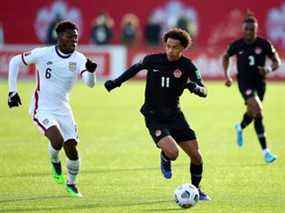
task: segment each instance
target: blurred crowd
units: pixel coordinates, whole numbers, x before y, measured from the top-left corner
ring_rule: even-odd
[[[154,46],[160,45],[161,37],[163,33],[167,30],[165,20],[163,14],[153,13],[147,20],[146,24],[142,25],[140,19],[135,14],[129,13],[124,15],[121,19],[121,23],[115,23],[113,18],[106,12],[102,11],[93,20],[90,32],[90,42],[97,45],[105,45],[112,44],[115,36],[120,37],[120,44],[130,47],[134,47],[142,42],[147,45]],[[181,15],[174,13],[175,17],[173,22],[173,16],[171,24],[167,24],[167,28],[178,27],[183,29],[190,33],[191,37],[195,35],[195,29],[194,25],[189,18],[182,14]],[[47,31],[46,44],[56,44],[56,37],[55,28],[56,24],[62,20],[61,16],[57,16],[50,24]],[[114,35],[114,25],[120,26],[120,35]]]

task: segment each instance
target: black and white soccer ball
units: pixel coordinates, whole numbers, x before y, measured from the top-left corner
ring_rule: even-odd
[[[177,187],[174,193],[174,197],[175,201],[180,207],[185,208],[189,208],[195,206],[199,200],[199,194],[198,190],[194,185],[187,183]]]

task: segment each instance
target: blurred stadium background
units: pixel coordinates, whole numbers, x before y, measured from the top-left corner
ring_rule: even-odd
[[[233,124],[239,121],[244,110],[244,105],[236,87],[228,90],[222,83],[223,74],[221,58],[229,42],[240,36],[241,24],[247,7],[254,12],[259,22],[259,34],[271,40],[279,52],[283,62],[285,55],[285,1],[280,0],[260,1],[236,0],[229,1],[221,0],[147,0],[143,1],[123,0],[119,1],[103,0],[60,1],[54,0],[1,1],[0,12],[0,114],[0,163],[1,167],[0,180],[0,212],[154,212],[175,211],[180,209],[172,200],[172,194],[176,186],[189,181],[188,164],[187,157],[182,153],[174,165],[174,178],[169,181],[162,180],[159,168],[158,153],[145,128],[143,118],[138,112],[143,99],[144,81],[132,82],[109,95],[104,89],[101,80],[98,86],[91,90],[80,84],[72,91],[71,101],[80,132],[80,151],[82,162],[82,168],[79,180],[79,187],[85,197],[81,200],[69,199],[63,189],[51,182],[46,140],[33,125],[27,111],[30,97],[33,91],[34,82],[28,80],[34,77],[34,70],[32,66],[25,70],[21,70],[19,85],[20,94],[23,99],[23,107],[13,110],[8,110],[6,100],[8,91],[7,80],[9,59],[14,55],[37,46],[48,45],[54,42],[53,26],[61,19],[69,19],[77,23],[80,29],[79,49],[99,63],[98,74],[100,79],[112,78],[118,75],[128,66],[138,61],[147,53],[161,51],[160,36],[168,27],[179,26],[189,31],[193,39],[193,46],[186,54],[192,58],[200,69],[209,89],[209,97],[205,100],[201,100],[186,93],[182,98],[182,107],[188,119],[197,131],[204,157],[205,176],[202,186],[213,199],[211,202],[198,204],[191,212],[285,212],[285,177],[284,142],[285,134],[283,122],[285,118],[284,108],[285,104],[284,93],[285,69],[284,64],[274,73],[270,74],[270,81],[264,105],[265,111],[265,123],[271,148],[279,157],[278,161],[271,166],[267,166],[263,161],[256,136],[252,126],[246,132],[246,144],[243,150],[236,148]],[[144,79],[144,73],[140,73],[135,79]]]
[[[220,79],[223,75],[221,63],[221,56],[224,52],[228,44],[239,36],[241,29],[241,23],[247,8],[253,11],[258,18],[260,35],[264,36],[271,40],[282,56],[284,56],[285,42],[285,2],[281,0],[262,1],[259,5],[252,1],[241,0],[237,1],[216,0],[214,4],[210,1],[169,0],[141,1],[135,3],[131,0],[124,0],[119,4],[114,5],[110,0],[103,1],[99,0],[93,1],[84,0],[80,1],[57,1],[53,0],[37,1],[31,0],[23,1],[11,0],[2,4],[0,8],[0,41],[1,45],[0,52],[0,75],[6,78],[9,58],[16,53],[34,47],[30,45],[41,45],[54,43],[55,39],[53,28],[56,22],[63,19],[69,19],[77,23],[80,29],[80,49],[99,63],[99,76],[105,78],[117,76],[126,67],[136,62],[146,54],[160,50],[160,35],[168,28],[178,26],[187,30],[193,38],[193,48],[186,53],[193,58],[203,74],[204,78],[211,79]],[[285,80],[285,68],[284,63],[279,70],[269,77],[278,80]],[[33,76],[33,70],[31,69],[26,72],[22,72],[22,76]],[[138,77],[144,77],[143,73]]]

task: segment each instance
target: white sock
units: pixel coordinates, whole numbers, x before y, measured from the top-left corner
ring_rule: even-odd
[[[263,149],[262,152],[264,156],[269,152],[271,151],[267,148],[265,149]]]
[[[56,163],[60,162],[59,157],[59,150],[55,150],[49,142],[48,147],[48,151],[50,158],[51,162]]]
[[[67,163],[67,183],[70,184],[75,184],[75,182],[76,178],[79,173],[80,164],[80,160],[79,159],[77,160],[69,160],[68,158]]]

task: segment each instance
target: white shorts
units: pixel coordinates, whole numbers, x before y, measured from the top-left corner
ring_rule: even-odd
[[[73,117],[73,115],[71,111],[67,112],[63,114],[58,114],[53,112],[47,111],[38,111],[32,118],[37,127],[41,130],[41,132],[45,133],[47,129],[53,126],[57,126],[63,137],[65,143],[68,139],[73,139],[79,142],[79,138],[78,133],[77,126]]]

